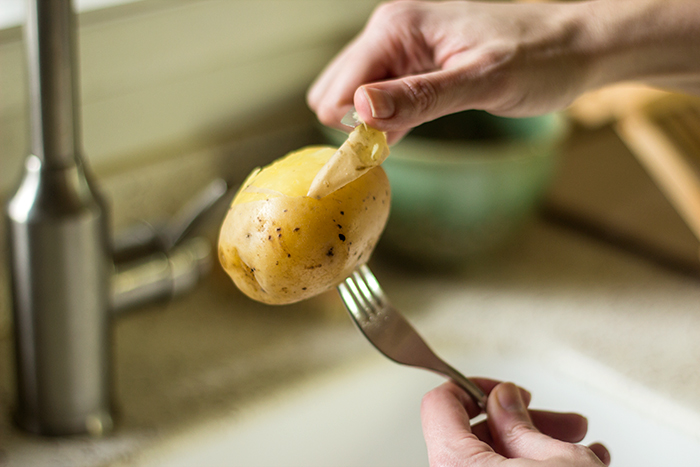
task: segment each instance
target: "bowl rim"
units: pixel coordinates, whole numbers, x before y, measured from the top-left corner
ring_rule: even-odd
[[[465,158],[463,154],[465,146],[464,142],[440,140],[408,135],[398,142],[390,147],[390,153],[384,164],[396,162],[404,162],[428,165],[446,165],[472,165],[495,164],[548,156],[546,149],[554,148],[568,136],[571,127],[570,123],[564,114],[559,111],[538,116],[525,118],[539,118],[546,119],[550,128],[546,131],[526,137],[515,138],[507,141],[492,142],[478,141],[468,142],[466,146],[475,153]],[[338,129],[322,126],[322,131],[332,144],[337,144],[339,140],[337,136],[344,132]],[[424,155],[434,153],[430,156]],[[439,151],[434,150],[439,147]]]
[[[429,164],[435,163],[456,165],[493,164],[548,156],[546,149],[554,148],[568,136],[571,127],[565,116],[559,113],[551,113],[538,117],[547,117],[548,124],[552,126],[546,131],[529,137],[515,138],[505,141],[494,142],[476,141],[465,144],[458,141],[442,141],[408,135],[392,147],[390,155],[386,162],[390,160]],[[465,158],[463,153],[466,146],[475,153]],[[439,147],[440,151],[430,156],[425,156]]]

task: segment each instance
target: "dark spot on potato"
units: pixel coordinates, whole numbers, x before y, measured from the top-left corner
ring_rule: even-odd
[[[342,229],[342,225],[341,224],[337,224],[337,227],[341,229]]]
[[[338,235],[340,236],[338,236],[340,240],[344,242],[346,239],[345,235],[341,234]]]
[[[268,237],[268,240],[272,240],[272,236],[270,234]]]
[[[302,290],[305,290],[303,291],[307,290],[307,287],[302,287]]]
[[[344,211],[340,211],[340,214],[343,215],[344,215]]]
[[[280,238],[282,235],[283,234],[278,234],[278,238]]]
[[[326,256],[332,257],[333,255],[334,257],[333,247],[332,247],[327,251]]]
[[[279,227],[277,228],[276,229],[277,232],[281,231],[281,227]]]
[[[297,227],[293,229],[294,232],[298,232],[300,229],[301,228]]]
[[[288,212],[288,210],[286,209],[284,209],[283,212]]]
[[[288,253],[287,256],[288,258],[291,257],[291,254]]]

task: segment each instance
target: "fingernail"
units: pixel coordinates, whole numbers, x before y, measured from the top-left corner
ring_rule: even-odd
[[[368,87],[361,87],[364,93],[370,106],[373,119],[374,118],[385,119],[393,116],[395,112],[395,105],[392,96],[387,92],[380,89]]]
[[[518,387],[511,383],[502,383],[498,388],[496,396],[500,406],[504,409],[511,412],[523,410],[524,406]]]

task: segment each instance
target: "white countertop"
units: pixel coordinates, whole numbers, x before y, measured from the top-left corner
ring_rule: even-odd
[[[377,257],[372,267],[397,307],[404,311],[434,347],[478,353],[480,349],[512,346],[569,350],[589,361],[671,401],[674,408],[684,412],[687,427],[700,420],[700,372],[696,371],[700,353],[700,283],[564,230],[539,222],[527,230],[519,243],[488,264],[457,274],[425,274],[397,268]],[[4,416],[0,430],[3,454],[0,466],[46,465],[97,466],[119,461],[122,466],[142,450],[152,448],[207,421],[245,410],[247,404],[258,403],[311,375],[349,364],[373,351],[354,330],[334,293],[292,307],[267,307],[250,302],[231,287],[219,272],[192,294],[168,306],[123,317],[116,328],[116,376],[120,418],[116,434],[104,440],[72,439],[43,439],[18,433]],[[7,416],[9,389],[4,387],[1,411]],[[9,346],[3,345],[2,368],[7,368]]]

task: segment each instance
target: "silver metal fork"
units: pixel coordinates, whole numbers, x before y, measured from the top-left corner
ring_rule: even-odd
[[[451,380],[466,391],[477,403],[485,411],[487,396],[477,385],[445,362],[434,353],[406,319],[391,304],[376,278],[367,265],[361,265],[343,282],[336,287],[352,319],[358,328],[373,345],[388,358],[400,364],[421,368],[435,372]]]

